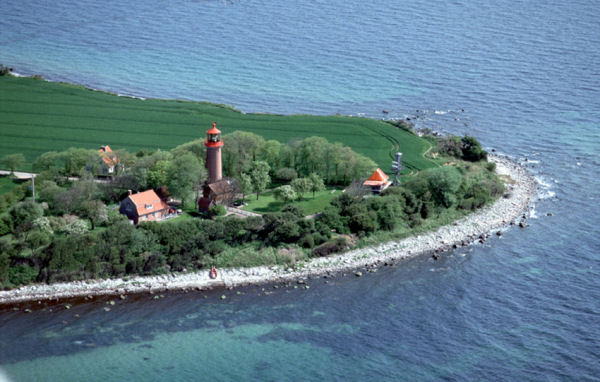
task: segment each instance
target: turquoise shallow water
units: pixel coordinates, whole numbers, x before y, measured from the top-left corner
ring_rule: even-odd
[[[420,257],[360,278],[342,277],[327,285],[323,279],[310,281],[310,289],[279,288],[266,297],[261,288],[252,288],[240,295],[228,290],[225,302],[214,294],[170,294],[157,301],[149,296],[119,301],[106,313],[106,300],[78,304],[68,310],[56,305],[40,306],[29,314],[8,310],[0,311],[0,369],[15,381],[56,380],[323,380],[598,380],[600,345],[600,231],[598,227],[600,127],[600,9],[595,2],[523,1],[492,2],[436,1],[302,1],[292,4],[253,0],[243,1],[116,2],[66,1],[29,1],[4,3],[0,25],[0,61],[22,72],[137,96],[204,100],[231,104],[247,112],[346,114],[382,117],[385,108],[391,117],[415,116],[418,126],[478,136],[485,145],[527,162],[540,182],[540,196],[528,229],[513,229],[486,244],[455,252],[439,261]]]

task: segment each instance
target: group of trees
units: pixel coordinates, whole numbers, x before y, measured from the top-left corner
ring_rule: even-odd
[[[275,189],[274,195],[276,199],[281,200],[286,204],[296,200],[302,200],[306,192],[312,192],[313,199],[316,192],[321,191],[325,189],[324,181],[317,173],[311,173],[308,177],[300,178],[294,178],[289,184],[283,185]]]
[[[352,179],[362,177],[372,171],[377,166],[372,160],[355,152],[350,148],[340,143],[331,143],[321,137],[310,137],[283,144],[275,140],[266,140],[262,137],[252,133],[240,131],[236,131],[223,136],[223,170],[226,175],[237,178],[248,171],[254,161],[264,161],[269,167],[270,176],[276,179],[284,181],[297,177],[307,177],[314,173],[320,176],[328,184],[348,184]]]
[[[128,275],[146,275],[206,268],[218,261],[224,252],[233,248],[251,249],[255,252],[266,246],[275,247],[283,243],[295,243],[299,241],[306,247],[311,247],[327,240],[331,235],[329,228],[313,220],[304,219],[303,212],[291,206],[280,213],[266,216],[243,219],[232,217],[224,217],[213,220],[194,219],[177,221],[168,224],[142,223],[135,227],[120,215],[109,216],[109,223],[103,231],[73,230],[66,234],[45,235],[39,233],[42,229],[51,230],[54,222],[39,223],[39,219],[44,219],[40,204],[26,202],[10,212],[15,227],[30,226],[22,232],[27,232],[28,237],[21,242],[0,237],[0,285],[13,286],[35,282],[51,282],[93,278],[120,277]],[[46,224],[46,228],[36,227]]]
[[[254,193],[258,196],[275,181],[288,184],[298,197],[309,191],[315,192],[321,189],[320,183],[347,185],[352,179],[367,176],[376,166],[373,161],[338,143],[330,143],[321,137],[312,137],[283,144],[274,140],[268,140],[248,132],[236,131],[223,137],[224,145],[223,154],[223,175],[235,179],[238,191],[244,195]],[[106,203],[118,201],[127,190],[143,190],[151,188],[167,187],[172,196],[182,200],[183,204],[199,197],[206,177],[205,161],[206,151],[203,140],[196,140],[179,146],[170,151],[152,151],[142,150],[134,155],[121,148],[113,153],[118,159],[115,172],[102,187],[102,198]],[[88,174],[96,175],[103,174],[101,157],[96,150],[72,148],[62,152],[50,152],[42,154],[33,164],[33,171],[46,174],[46,178],[60,184],[66,177],[82,177]]]
[[[206,178],[206,171],[204,165],[204,158],[200,156],[189,147],[179,147],[171,152],[158,150],[151,152],[143,150],[134,155],[123,149],[114,151],[118,161],[114,174],[110,177],[99,187],[97,196],[107,203],[118,202],[128,190],[141,191],[152,188],[167,187],[171,195],[182,200],[183,204],[193,199],[191,196],[200,192],[202,184]],[[41,179],[51,181],[55,184],[48,184],[56,195],[56,185],[69,187],[73,184],[69,181],[68,177],[78,177],[82,179],[102,174],[101,167],[103,162],[99,153],[95,150],[72,148],[62,152],[50,152],[42,154],[33,164],[34,171],[39,172]],[[55,200],[46,200],[49,204]]]

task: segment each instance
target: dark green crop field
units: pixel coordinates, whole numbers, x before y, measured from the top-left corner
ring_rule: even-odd
[[[98,148],[102,145],[110,145],[113,150],[123,148],[133,152],[143,149],[170,149],[180,144],[203,137],[214,120],[225,135],[237,130],[249,131],[270,139],[286,142],[298,138],[321,136],[332,142],[340,142],[375,161],[385,171],[389,171],[393,153],[399,151],[404,152],[403,159],[407,170],[419,170],[436,165],[422,156],[430,144],[413,134],[377,120],[353,117],[294,115],[288,116],[265,114],[244,114],[229,107],[199,102],[151,99],[145,100],[119,96],[74,85],[48,82],[39,79],[2,76],[0,80],[0,157],[14,153],[23,153],[28,161],[21,170],[29,170],[36,157],[47,151],[61,151],[71,147]]]

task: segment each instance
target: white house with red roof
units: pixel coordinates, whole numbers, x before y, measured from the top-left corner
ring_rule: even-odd
[[[389,180],[389,176],[384,173],[379,167],[374,172],[368,179],[363,182],[363,185],[369,188],[373,193],[379,193],[389,187],[393,183]]]
[[[127,216],[129,220],[136,224],[145,221],[157,221],[164,220],[171,217],[175,214],[174,210],[157,195],[153,189],[133,194],[130,190],[128,197],[121,202],[119,212]]]

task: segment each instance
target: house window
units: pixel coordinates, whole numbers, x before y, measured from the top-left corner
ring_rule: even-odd
[[[147,215],[144,215],[142,218],[143,221],[147,220]]]
[[[158,212],[154,212],[153,215],[155,217],[159,216],[158,215]]]
[[[153,207],[153,205],[151,204],[147,205],[146,204],[146,209],[152,209]]]

